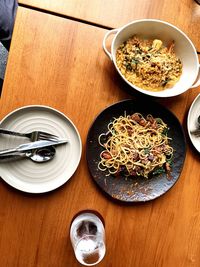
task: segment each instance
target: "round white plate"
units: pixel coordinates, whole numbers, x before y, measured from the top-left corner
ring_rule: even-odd
[[[198,116],[200,116],[200,93],[194,100],[191,106],[188,114],[187,123],[188,133],[191,141],[194,146],[197,150],[199,153],[200,151],[200,137],[197,137],[191,133],[193,131],[197,129],[198,125],[197,120]]]
[[[14,131],[25,132],[29,132],[37,130],[45,131],[56,135],[62,139],[66,139],[70,141],[66,144],[56,146],[56,152],[55,156],[51,161],[42,163],[36,163],[27,158],[22,159],[10,162],[0,162],[0,177],[7,183],[13,187],[22,191],[32,193],[44,193],[55,189],[59,187],[69,180],[76,170],[80,161],[82,149],[82,145],[80,136],[75,126],[69,118],[68,118],[62,113],[50,107],[37,105],[26,106],[13,111],[4,118],[0,123],[0,127]],[[31,141],[27,138],[18,137],[0,134],[0,150],[8,148],[15,147],[20,144],[29,142]]]

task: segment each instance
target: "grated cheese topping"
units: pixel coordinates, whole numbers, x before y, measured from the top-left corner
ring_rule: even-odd
[[[175,83],[179,80],[182,73],[182,64],[180,59],[175,55],[174,48],[174,41],[171,42],[168,47],[164,46],[161,40],[153,39],[155,40],[142,39],[134,35],[117,48],[116,57],[116,62],[118,67],[122,74],[128,81],[137,86],[143,89],[153,91],[160,91],[174,86]]]

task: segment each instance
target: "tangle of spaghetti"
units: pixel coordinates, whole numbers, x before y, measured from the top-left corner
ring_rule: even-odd
[[[108,124],[108,133],[102,133],[99,137],[99,143],[104,149],[100,155],[100,161],[97,167],[102,171],[107,171],[107,175],[111,175],[140,176],[148,178],[150,174],[162,167],[166,172],[170,172],[171,168],[169,163],[173,155],[173,149],[169,143],[170,138],[167,136],[168,126],[159,118],[155,118],[150,114],[145,117],[139,113],[134,113],[133,115],[121,116],[117,118],[114,118],[113,122]]]

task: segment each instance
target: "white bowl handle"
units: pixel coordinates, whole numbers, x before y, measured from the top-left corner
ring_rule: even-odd
[[[108,57],[109,57],[111,61],[113,60],[112,57],[111,53],[107,50],[106,45],[106,41],[108,37],[112,34],[114,34],[118,32],[120,30],[118,29],[114,29],[109,31],[108,31],[105,36],[103,40],[103,47],[104,51]]]
[[[200,84],[200,63],[199,66],[199,72],[197,82],[196,80],[195,84],[194,84],[189,88],[194,88],[199,86]]]

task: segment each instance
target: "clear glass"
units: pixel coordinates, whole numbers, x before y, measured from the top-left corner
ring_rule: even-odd
[[[76,258],[82,265],[88,266],[92,266],[98,263],[102,260],[104,256],[106,251],[105,242],[105,231],[103,222],[97,214],[89,211],[83,212],[77,215],[73,220],[70,229],[70,237]]]

